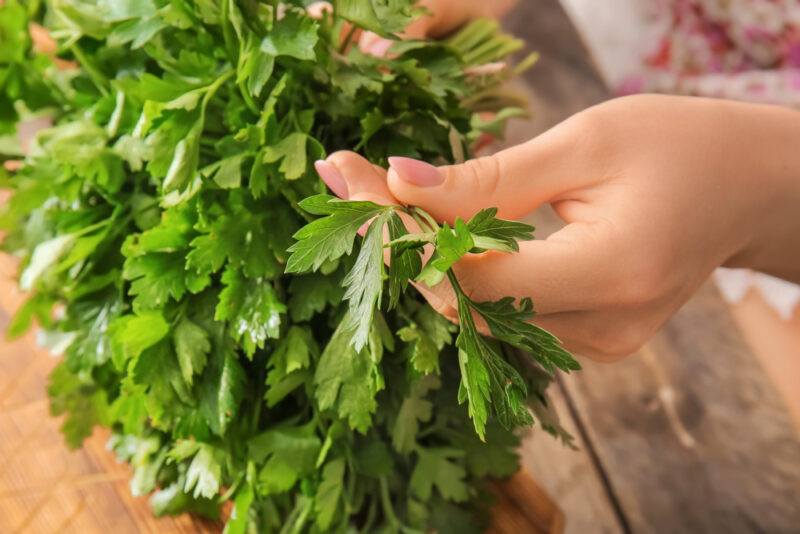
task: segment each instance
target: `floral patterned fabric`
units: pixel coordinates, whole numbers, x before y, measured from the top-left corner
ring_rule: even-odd
[[[641,71],[628,77],[618,89],[619,93],[658,92],[723,98],[784,105],[800,109],[800,0],[653,0],[654,16],[666,18],[665,31],[656,41],[655,47],[643,57]],[[769,305],[785,320],[791,319],[800,307],[800,286],[763,274],[740,269],[718,269],[713,278],[728,302],[739,302],[751,287],[758,289]]]
[[[643,59],[641,71],[628,77],[618,89],[623,94],[642,92],[662,92],[726,98],[787,105],[800,108],[800,0],[655,0],[654,7],[657,16],[667,19],[666,30]]]

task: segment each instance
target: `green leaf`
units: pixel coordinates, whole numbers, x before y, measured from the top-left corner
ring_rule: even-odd
[[[342,301],[343,291],[338,279],[331,275],[311,274],[303,276],[294,276],[289,287],[290,297],[288,303],[288,308],[292,321],[297,322],[308,321],[317,314],[322,312],[327,306],[332,306]]]
[[[218,435],[224,435],[230,424],[238,414],[240,404],[244,396],[247,376],[236,355],[229,346],[214,349],[209,355],[209,361],[198,385],[198,397],[200,411],[212,432]]]
[[[310,366],[312,354],[315,358],[320,353],[310,331],[296,326],[292,326],[270,357],[268,365],[269,369],[266,381],[268,387],[265,397],[268,407],[273,407],[294,390],[308,381],[310,377],[310,373],[303,371]]]
[[[389,310],[398,305],[400,297],[408,286],[410,280],[418,276],[422,268],[419,250],[411,248],[392,247],[390,260],[389,277]],[[396,213],[392,212],[388,220],[389,238],[393,243],[410,235],[401,219]]]
[[[238,154],[219,161],[215,164],[204,169],[203,174],[208,177],[213,176],[214,181],[223,189],[232,189],[240,187],[242,179],[242,171],[241,169],[244,159],[249,156],[246,154]]]
[[[257,348],[263,348],[267,339],[278,337],[280,333],[281,315],[286,312],[286,307],[280,300],[269,282],[245,278],[238,270],[229,268],[222,275],[222,282],[225,286],[219,296],[219,302],[216,308],[215,317],[216,321],[228,321],[230,335],[241,343],[247,355],[252,357]]]
[[[202,372],[207,362],[207,355],[211,349],[211,345],[208,333],[202,328],[184,316],[176,326],[173,332],[173,340],[182,376],[189,386],[193,385],[193,376]]]
[[[431,261],[434,267],[441,272],[445,272],[473,248],[474,244],[470,230],[463,220],[457,219],[452,229],[446,224],[442,226],[437,235],[436,242],[436,251],[438,255],[436,259]]]
[[[159,311],[150,311],[135,315],[125,315],[112,322],[109,326],[109,333],[112,349],[112,357],[117,369],[121,369],[126,361],[136,358],[146,349],[161,341],[169,333],[169,325]]]
[[[573,370],[580,370],[581,366],[553,335],[529,322],[534,315],[532,299],[526,298],[521,301],[519,307],[515,307],[513,298],[507,297],[495,302],[472,302],[471,306],[485,319],[493,336],[514,346],[528,352],[550,373],[554,372],[556,368],[566,372]]]
[[[330,461],[326,463],[322,471],[322,479],[316,493],[314,505],[316,513],[316,526],[322,531],[328,530],[341,507],[340,504],[344,479],[345,463],[343,459],[339,458]]]
[[[366,441],[362,441],[357,445],[358,455],[355,462],[355,467],[358,472],[366,476],[374,478],[378,478],[390,476],[395,468],[392,454],[386,443],[379,439],[367,439]]]
[[[303,16],[294,11],[288,11],[283,18],[275,22],[272,29],[261,43],[261,50],[270,56],[290,56],[302,60],[315,60],[314,47],[318,39],[318,23],[308,16]]]
[[[286,273],[300,273],[319,269],[324,263],[350,254],[358,231],[364,223],[390,208],[365,201],[339,201],[328,195],[317,195],[300,203],[301,207],[313,214],[326,215],[325,217],[315,220],[298,231],[292,236],[298,241],[288,249],[292,253],[287,262]]]
[[[366,345],[372,324],[375,308],[379,303],[382,297],[384,268],[383,255],[383,230],[391,212],[384,212],[373,221],[367,231],[358,256],[353,267],[343,280],[343,284],[346,290],[343,298],[349,302],[349,319],[345,327],[352,330],[352,343],[356,351],[359,351]]]
[[[308,137],[305,133],[296,132],[288,135],[275,145],[266,147],[263,151],[262,161],[265,163],[274,163],[281,160],[279,170],[287,180],[294,180],[299,178],[305,173],[307,166],[307,157],[306,146]]]
[[[457,219],[454,228],[445,223],[436,234],[436,251],[420,274],[416,279],[432,287],[443,281],[444,275],[449,269],[475,246],[472,235],[467,226],[461,219]]]
[[[265,85],[269,80],[273,72],[275,63],[275,55],[268,53],[261,49],[260,44],[251,34],[247,44],[239,59],[239,66],[237,72],[237,82],[241,83],[246,80],[246,86],[248,91],[253,97],[258,98],[261,94]]]
[[[392,443],[396,451],[402,454],[407,454],[414,450],[420,423],[428,423],[433,415],[433,405],[431,401],[424,399],[431,390],[440,388],[440,380],[434,375],[424,376],[412,383],[411,389],[408,395],[403,401],[398,412],[392,431]]]
[[[333,0],[335,14],[363,28],[382,35],[386,35],[401,31],[411,22],[413,1],[404,0],[395,0],[391,1],[379,0]]]
[[[314,433],[313,425],[291,427],[287,426],[280,426],[260,434],[248,441],[248,450],[253,461],[264,464],[258,474],[259,490],[267,494],[287,491],[295,485],[300,478],[313,472],[315,468],[315,462],[321,446],[320,440]]]
[[[181,189],[185,186],[195,177],[199,160],[200,140],[204,124],[204,118],[202,114],[195,121],[188,134],[177,143],[170,163],[163,181],[162,188],[165,193]]]
[[[467,225],[468,229],[472,234],[475,246],[481,249],[496,249],[510,252],[519,250],[518,241],[532,240],[534,227],[520,222],[502,220],[496,218],[497,208],[487,208],[474,215]]]
[[[410,486],[413,493],[419,498],[427,502],[431,497],[434,486],[445,499],[457,502],[466,501],[469,497],[469,490],[465,480],[466,476],[466,471],[459,461],[463,456],[464,452],[457,449],[433,448],[418,450],[418,459],[410,480]]]
[[[385,386],[378,364],[381,357],[380,341],[376,342],[371,339],[367,347],[357,352],[353,347],[348,329],[345,325],[347,319],[343,319],[322,354],[316,369],[314,380],[316,387],[315,396],[321,410],[336,408],[340,417],[347,420],[352,428],[364,434],[372,424],[372,415],[378,407],[374,396]]]

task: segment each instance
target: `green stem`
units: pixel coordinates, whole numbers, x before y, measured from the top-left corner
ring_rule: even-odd
[[[230,500],[237,490],[242,480],[243,476],[242,474],[239,474],[234,482],[226,492],[217,498],[218,503],[223,504],[229,500]]]
[[[413,212],[417,213],[423,217],[429,224],[432,231],[437,232],[440,228],[438,222],[429,214],[424,210],[415,206],[410,209],[414,211]]]
[[[242,80],[237,83],[240,92],[247,106],[253,113],[257,115],[259,114],[259,110],[249,92],[245,86],[245,80]]]
[[[394,511],[392,504],[386,477],[380,477],[379,481],[380,487],[380,493],[383,510],[387,520],[394,532],[399,532],[401,525]]]
[[[108,91],[107,86],[109,85],[109,81],[83,52],[79,45],[77,43],[73,43],[70,47],[71,51],[93,83],[103,96],[108,96]]]
[[[213,83],[209,85],[201,103],[201,108],[204,113],[208,104],[222,85],[232,77],[235,73],[233,69],[229,69],[217,78]]]
[[[231,27],[229,19],[230,17],[230,0],[221,0],[222,7],[221,8],[221,24],[224,44],[232,64],[237,63],[238,57],[236,46],[234,44],[233,37],[231,33]]]

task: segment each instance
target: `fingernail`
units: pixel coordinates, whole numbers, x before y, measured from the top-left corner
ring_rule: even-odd
[[[324,160],[319,160],[315,162],[315,168],[321,178],[333,193],[340,198],[347,199],[349,195],[349,191],[346,181],[336,167],[332,164]]]
[[[326,13],[333,13],[333,6],[329,2],[323,1],[316,1],[306,7],[306,10],[310,17],[319,20],[323,18]]]
[[[364,31],[361,35],[359,39],[359,46],[362,51],[366,52],[371,49],[372,45],[380,38],[376,33],[369,31]]]
[[[390,166],[402,180],[419,187],[430,187],[437,186],[443,183],[444,177],[442,173],[434,166],[428,163],[410,158],[402,157],[390,157],[388,159]]]
[[[378,37],[369,47],[366,51],[367,53],[377,57],[385,57],[391,47],[394,43],[394,41],[384,38]]]

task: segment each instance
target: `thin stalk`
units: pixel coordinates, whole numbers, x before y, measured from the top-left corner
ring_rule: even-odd
[[[380,489],[380,493],[383,510],[387,520],[392,529],[396,532],[399,532],[401,524],[396,515],[393,508],[389,492],[388,483],[385,477],[380,477],[379,481]]]
[[[108,91],[106,87],[109,83],[108,79],[100,71],[84,53],[77,43],[74,43],[69,47],[72,52],[93,83],[103,96],[108,96]]]
[[[222,74],[211,84],[207,87],[207,91],[203,98],[201,105],[204,112],[208,104],[222,85],[232,77],[235,73],[233,69],[229,69]]]
[[[236,46],[234,44],[233,37],[231,33],[231,27],[229,19],[230,17],[230,0],[221,0],[221,22],[223,38],[223,41],[230,60],[232,64],[236,63],[238,59],[238,54]]]
[[[437,221],[429,214],[424,210],[418,207],[412,207],[411,210],[415,213],[419,214],[426,220],[430,227],[433,232],[438,232],[440,227]]]

